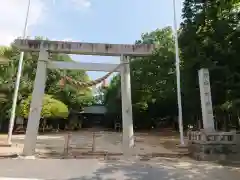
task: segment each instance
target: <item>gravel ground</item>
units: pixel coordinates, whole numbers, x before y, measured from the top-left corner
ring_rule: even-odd
[[[155,134],[145,133],[135,133],[135,147],[133,150],[133,154],[138,155],[149,155],[153,154],[157,155],[161,154],[162,155],[166,154],[173,155],[179,154],[176,151],[176,146],[177,140],[170,136],[166,137],[162,137]],[[67,133],[56,133],[54,134],[39,135],[38,138],[36,148],[37,153],[42,157],[47,158],[59,158],[63,155],[64,149],[64,145],[66,142]],[[94,148],[96,152],[107,152],[110,154],[122,154],[122,148],[121,139],[122,141],[121,133],[104,131],[95,132]],[[80,154],[92,151],[93,143],[93,132],[89,131],[81,131],[79,132],[75,132],[71,134],[69,142],[68,154],[76,157]],[[14,145],[11,147],[1,147],[0,151],[0,155],[16,153],[21,154],[23,147],[24,139],[24,135],[13,135],[13,141]],[[0,136],[0,142],[5,140],[7,136]]]

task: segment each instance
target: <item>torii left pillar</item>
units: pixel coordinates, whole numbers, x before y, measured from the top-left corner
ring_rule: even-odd
[[[41,114],[42,107],[44,94],[45,89],[46,75],[48,57],[48,53],[45,49],[41,49],[39,53],[36,75],[35,79],[34,86],[30,108],[27,127],[24,144],[23,155],[24,156],[34,156],[38,132],[39,125]]]
[[[134,141],[133,122],[132,110],[131,91],[131,85],[129,57],[125,56],[122,55],[120,60],[122,64],[121,69],[121,89],[122,109],[122,122],[123,136],[122,140],[123,150],[124,155],[131,155],[133,150],[134,145]]]

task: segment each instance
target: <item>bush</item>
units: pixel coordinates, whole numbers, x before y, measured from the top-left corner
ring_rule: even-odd
[[[68,116],[68,109],[66,105],[60,101],[53,98],[49,95],[45,95],[43,101],[43,105],[41,113],[41,117],[44,118],[67,118]],[[29,114],[30,105],[31,101],[31,96],[28,97],[28,98],[22,101],[18,107],[18,108],[17,114],[22,117],[27,118]]]

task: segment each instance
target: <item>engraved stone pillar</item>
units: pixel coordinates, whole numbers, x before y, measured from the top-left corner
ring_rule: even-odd
[[[205,68],[198,70],[199,80],[200,93],[201,101],[202,116],[203,122],[203,129],[206,131],[215,131],[214,126],[214,119],[212,107],[211,90],[210,86],[209,73],[208,69],[203,69]]]

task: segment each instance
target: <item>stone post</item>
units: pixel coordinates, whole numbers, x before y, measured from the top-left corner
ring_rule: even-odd
[[[203,121],[203,129],[206,131],[210,132],[215,131],[214,126],[214,119],[212,107],[211,90],[210,86],[209,73],[208,69],[205,69],[203,68],[198,71],[199,79],[200,94],[201,100],[202,117]]]
[[[121,87],[122,107],[122,114],[123,134],[123,150],[124,154],[128,154],[131,153],[131,149],[134,145],[134,140],[133,125],[132,110],[131,91],[130,71],[129,59],[130,58],[122,55],[121,58],[121,63],[123,63],[123,65],[121,67]]]

